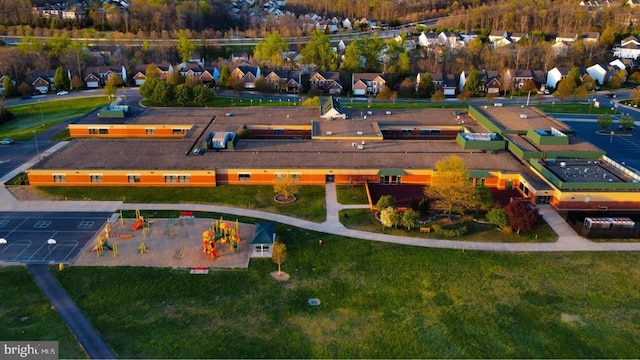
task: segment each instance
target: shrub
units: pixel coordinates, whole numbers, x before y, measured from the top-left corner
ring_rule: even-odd
[[[431,229],[438,235],[449,238],[459,237],[463,236],[467,234],[469,230],[466,224],[456,228],[445,228],[438,224],[431,225]]]
[[[390,195],[384,195],[380,197],[376,203],[376,208],[380,211],[389,207],[394,208],[395,208],[397,203],[394,197]]]
[[[486,216],[487,220],[493,225],[497,226],[498,228],[503,229],[509,224],[509,220],[506,213],[503,209],[498,208],[494,208],[494,209],[489,210]]]

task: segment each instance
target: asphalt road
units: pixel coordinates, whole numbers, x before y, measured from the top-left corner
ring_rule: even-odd
[[[35,137],[32,141],[17,141],[10,145],[0,145],[0,177],[1,177],[15,169],[27,161],[35,157],[55,144],[55,142],[49,141],[45,141],[42,137],[42,135],[37,135],[37,141]],[[36,140],[37,142],[37,149],[36,146]]]

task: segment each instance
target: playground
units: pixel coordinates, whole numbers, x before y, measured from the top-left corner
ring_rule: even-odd
[[[202,269],[219,268],[248,268],[251,251],[251,241],[256,225],[239,223],[235,218],[224,219],[194,218],[189,212],[179,218],[163,219],[146,219],[137,214],[136,218],[120,218],[116,213],[110,220],[86,245],[72,265],[85,266],[140,266]]]

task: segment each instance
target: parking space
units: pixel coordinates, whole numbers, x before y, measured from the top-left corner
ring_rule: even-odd
[[[70,263],[77,257],[80,251],[104,226],[111,213],[101,212],[91,213],[27,212],[0,212],[0,262],[37,263]]]

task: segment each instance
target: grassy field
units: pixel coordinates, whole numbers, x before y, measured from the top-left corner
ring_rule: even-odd
[[[275,194],[272,186],[239,186],[223,185],[215,187],[189,187],[179,188],[155,187],[37,187],[42,191],[61,199],[94,200],[123,200],[129,203],[205,203],[257,209],[317,222],[322,222],[326,220],[326,211],[325,190],[323,186],[301,186],[297,195],[297,200],[289,204],[281,204],[274,201]]]
[[[550,113],[564,113],[587,114],[614,114],[610,107],[605,106],[601,106],[600,108],[591,107],[587,104],[576,102],[576,103],[568,101],[560,104],[559,101],[554,104],[550,103],[543,103],[535,105],[535,107],[545,112]]]
[[[25,267],[21,266],[10,266],[8,267],[0,267],[0,296],[2,300],[2,306],[0,306],[0,339],[7,341],[59,341],[59,350],[62,358],[89,358],[66,325],[64,321],[49,302]]]
[[[338,203],[347,205],[352,204],[368,204],[368,200],[365,187],[363,186],[337,186],[336,189],[337,195],[337,199]]]
[[[498,231],[495,226],[488,224],[484,224],[473,222],[465,223],[469,229],[469,234],[452,240],[513,243],[524,242],[553,242],[557,240],[558,236],[546,222],[538,229],[529,233],[521,234],[508,234]],[[370,232],[380,233],[392,235],[427,238],[436,238],[447,239],[432,233],[420,233],[418,228],[409,231],[404,228],[383,228],[380,222],[374,218],[374,213],[367,209],[345,209],[340,211],[340,221],[348,228]]]
[[[586,253],[510,254],[428,249],[349,239],[293,228],[280,224],[276,230],[287,247],[288,257],[281,268],[292,276],[288,282],[277,282],[268,274],[278,268],[270,259],[252,260],[249,270],[218,270],[204,276],[189,275],[184,269],[73,267],[55,274],[76,302],[120,358],[635,358],[640,352],[640,286],[639,253]],[[321,305],[313,308],[306,303],[309,298],[320,298]]]
[[[37,102],[9,107],[9,110],[17,117],[10,122],[0,125],[0,132],[5,137],[9,137],[15,140],[27,140],[33,138],[33,130],[42,131],[60,122],[87,114],[97,108],[108,104],[108,99],[104,96],[98,97],[90,97],[78,99],[60,100],[52,100]]]

